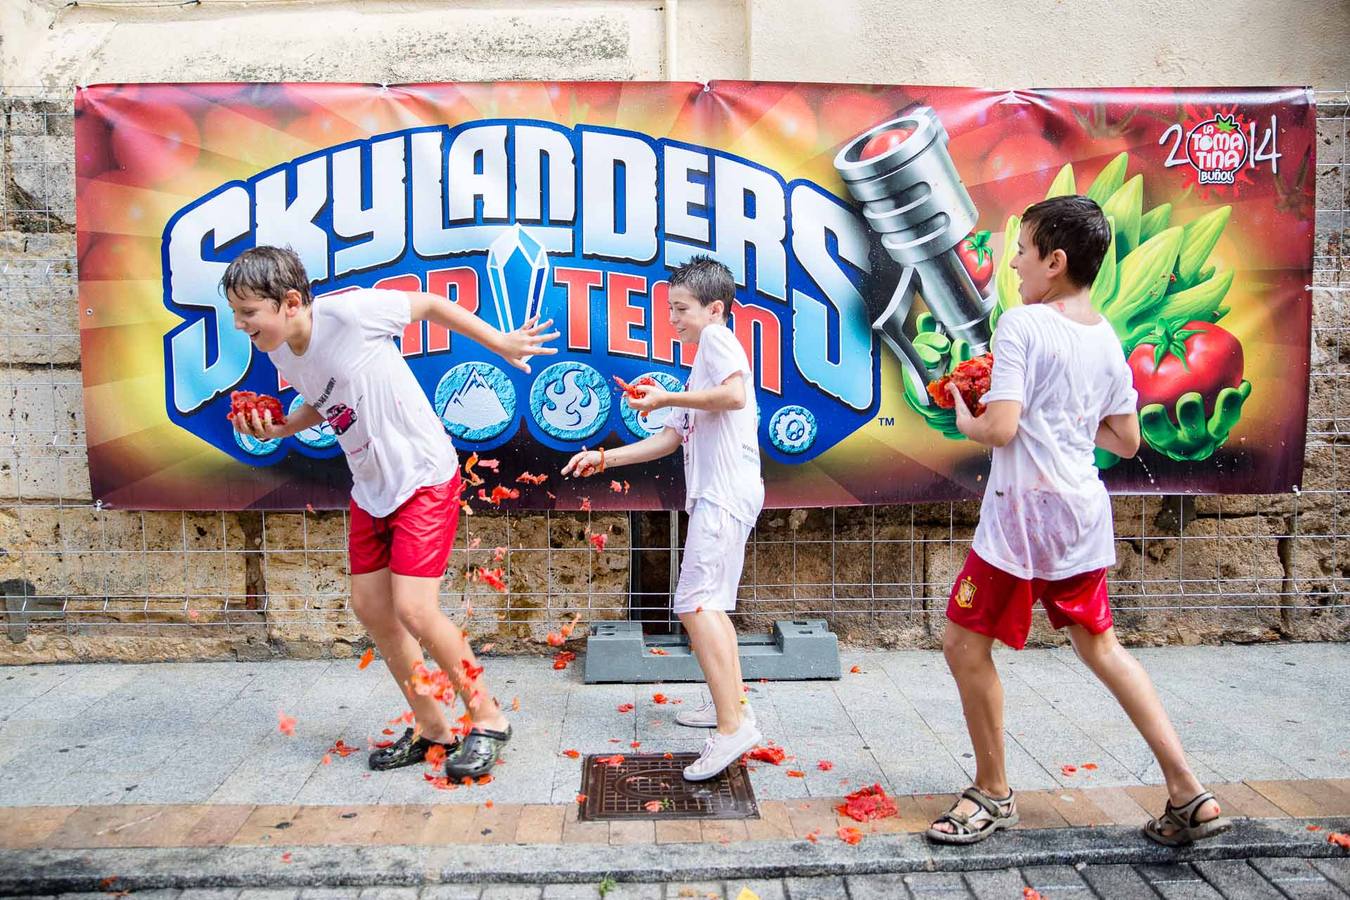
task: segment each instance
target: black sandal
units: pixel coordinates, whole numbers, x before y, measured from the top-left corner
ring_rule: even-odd
[[[388,746],[374,750],[368,755],[368,764],[370,769],[378,771],[390,770],[422,763],[431,747],[437,744],[445,748],[447,757],[455,752],[459,746],[459,740],[447,743],[433,741],[421,736],[413,738],[413,728],[407,728],[401,737]]]
[[[1185,846],[1230,830],[1232,826],[1231,820],[1223,818],[1221,814],[1204,821],[1197,821],[1200,808],[1208,801],[1213,801],[1219,806],[1213,792],[1205,791],[1178,808],[1167,801],[1163,815],[1150,821],[1142,829],[1145,836],[1162,845],[1170,847]],[[1164,826],[1170,826],[1174,830],[1169,834],[1164,831]]]
[[[995,798],[972,785],[965,789],[949,810],[937,819],[924,835],[931,841],[944,844],[965,845],[977,843],[986,839],[999,830],[1015,826],[1020,820],[1012,790],[1005,798]],[[977,809],[969,814],[957,813],[956,808],[964,798],[977,804]],[[950,833],[933,827],[941,823],[948,823],[954,828]]]
[[[477,779],[491,772],[512,735],[509,724],[504,732],[474,727],[461,741],[456,751],[446,759],[446,774],[451,780],[459,781],[465,778]]]

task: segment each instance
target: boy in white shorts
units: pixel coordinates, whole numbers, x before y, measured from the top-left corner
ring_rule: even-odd
[[[641,396],[628,400],[636,411],[648,413],[668,406],[674,410],[663,431],[640,442],[609,451],[589,450],[574,455],[562,472],[586,477],[614,466],[645,462],[668,455],[683,444],[689,526],[673,608],[687,632],[711,694],[713,703],[677,716],[679,724],[715,728],[699,758],[684,770],[685,780],[700,781],[713,778],[761,741],[752,710],[744,697],[736,631],[727,613],[734,610],[744,559],[744,546],[764,501],[757,434],[757,411],[750,365],[744,350],[725,323],[736,288],[728,267],[703,255],[673,270],[669,282],[669,316],[681,340],[698,346],[685,391],[673,394],[656,385],[635,385]]]

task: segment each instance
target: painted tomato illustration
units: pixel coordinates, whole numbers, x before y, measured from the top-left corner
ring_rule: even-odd
[[[1139,396],[1139,408],[1158,402],[1169,410],[1174,409],[1178,399],[1186,393],[1197,392],[1204,398],[1206,414],[1213,414],[1216,397],[1225,388],[1238,388],[1242,381],[1244,358],[1242,346],[1236,337],[1218,325],[1203,321],[1178,322],[1174,320],[1162,323],[1130,353],[1128,360]]]
[[[989,284],[994,271],[993,252],[989,242],[991,233],[987,230],[973,233],[961,241],[957,248],[958,256],[977,289],[981,291]]]
[[[866,142],[859,154],[859,160],[867,160],[884,155],[899,146],[915,132],[914,126],[902,125],[875,134]]]
[[[983,181],[994,181],[1062,164],[1065,160],[1063,150],[1039,135],[1013,134],[1004,138],[990,148],[984,160]]]

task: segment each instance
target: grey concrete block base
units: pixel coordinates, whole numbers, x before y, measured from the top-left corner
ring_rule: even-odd
[[[594,625],[587,641],[584,676],[585,683],[640,683],[702,681],[703,675],[685,637],[672,635],[645,637],[640,622],[602,622]],[[767,679],[773,681],[836,679],[840,677],[838,642],[824,619],[776,620],[771,634],[742,636],[739,641],[743,677],[747,680]]]

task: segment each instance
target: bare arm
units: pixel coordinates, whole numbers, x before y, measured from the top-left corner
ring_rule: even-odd
[[[966,404],[958,388],[954,385],[949,385],[950,392],[955,399],[956,423],[958,430],[968,438],[985,446],[1000,447],[1007,445],[1015,436],[1019,426],[1022,404],[1014,400],[999,400],[989,403],[981,416],[975,417]]]
[[[1096,446],[1123,458],[1133,458],[1140,448],[1141,436],[1137,413],[1131,412],[1106,417],[1100,422],[1095,438]]]
[[[719,385],[713,388],[694,391],[676,392],[667,391],[658,385],[636,385],[635,389],[643,393],[641,397],[628,399],[629,405],[638,412],[650,412],[666,407],[718,412],[743,409],[746,404],[746,390],[743,373],[738,372],[729,376]]]
[[[666,427],[661,432],[636,443],[604,451],[603,455],[597,450],[584,450],[574,455],[560,473],[565,476],[572,474],[582,477],[600,473],[602,458],[606,469],[617,466],[636,464],[664,457],[678,449],[681,443],[681,436],[674,428]]]
[[[551,320],[541,323],[531,320],[512,332],[504,333],[445,297],[422,292],[405,292],[409,299],[411,320],[425,320],[433,322],[479,343],[523,371],[530,372],[529,360],[533,355],[554,355],[558,349],[542,346],[559,336],[558,332],[545,333],[552,324]]]

